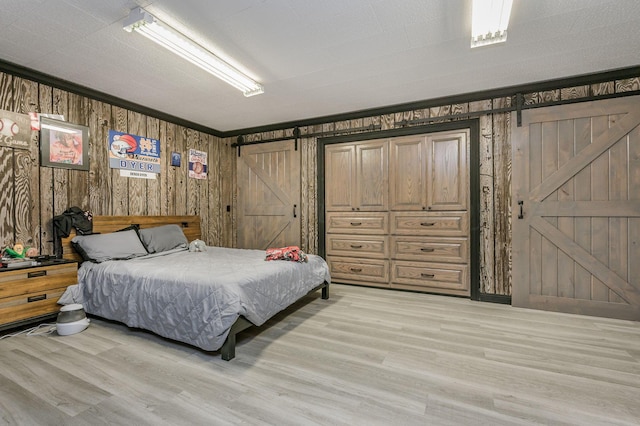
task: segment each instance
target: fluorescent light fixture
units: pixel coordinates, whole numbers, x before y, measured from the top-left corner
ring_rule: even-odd
[[[143,9],[139,7],[132,10],[124,23],[123,29],[129,32],[135,31],[141,34],[160,45],[238,89],[247,97],[264,93],[263,86],[187,37],[156,18]]]
[[[471,46],[472,48],[496,43],[505,42],[507,38],[507,31],[513,0],[473,0],[472,11],[472,31]]]

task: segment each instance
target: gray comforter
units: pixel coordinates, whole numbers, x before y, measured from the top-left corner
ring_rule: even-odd
[[[284,261],[265,261],[265,251],[208,247],[206,252],[193,252],[180,250],[123,261],[110,261],[98,264],[84,261],[78,272],[79,290],[86,312],[124,323],[131,327],[146,329],[168,338],[191,344],[205,350],[217,350],[222,346],[232,325],[240,315],[258,326],[302,297],[315,287],[330,280],[327,264],[320,256],[309,255],[308,263]]]

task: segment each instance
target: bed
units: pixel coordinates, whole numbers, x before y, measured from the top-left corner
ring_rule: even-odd
[[[308,294],[321,290],[322,299],[328,299],[330,278],[326,262],[320,256],[308,255],[308,262],[265,261],[265,251],[207,247],[202,251],[188,251],[189,242],[200,239],[200,222],[198,216],[93,216],[93,236],[77,236],[74,231],[67,237],[59,240],[62,257],[80,262],[77,286],[71,286],[61,299],[63,303],[82,303],[87,313],[153,332],[161,336],[186,343],[208,351],[220,351],[222,359],[229,361],[235,357],[236,335],[247,328],[264,324],[267,320]],[[115,243],[126,252],[128,259],[116,256],[108,250]],[[88,257],[96,261],[83,261]]]

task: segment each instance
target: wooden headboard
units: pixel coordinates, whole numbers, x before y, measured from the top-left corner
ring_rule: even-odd
[[[140,229],[153,227],[170,224],[176,224],[181,227],[188,241],[201,238],[200,220],[199,216],[93,216],[93,233],[106,233],[118,231],[131,225],[138,225]],[[62,257],[66,259],[82,262],[82,258],[75,251],[71,243],[71,239],[77,235],[73,228],[68,238],[61,238],[60,245],[62,252]]]

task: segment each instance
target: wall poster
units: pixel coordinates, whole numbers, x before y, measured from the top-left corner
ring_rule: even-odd
[[[189,170],[188,175],[190,178],[201,179],[207,179],[207,153],[203,151],[199,151],[194,149],[189,149]]]
[[[45,117],[40,117],[40,158],[41,166],[47,167],[62,168],[89,171],[89,127],[70,123]]]
[[[0,146],[22,149],[30,149],[31,133],[30,120],[28,115],[2,110],[0,110]]]
[[[113,130],[109,130],[109,168],[120,169],[120,175],[133,178],[156,179],[156,175],[161,172],[160,142],[159,140],[130,134]]]

